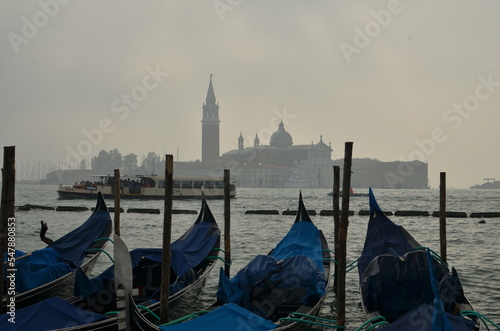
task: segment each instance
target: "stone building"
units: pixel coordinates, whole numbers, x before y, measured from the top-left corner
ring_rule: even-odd
[[[221,156],[221,164],[230,165],[235,169],[236,185],[242,187],[330,187],[333,177],[331,154],[332,150],[331,145],[326,145],[321,136],[319,142],[305,145],[294,145],[292,135],[285,130],[283,122],[281,122],[277,131],[272,134],[268,145],[261,145],[257,134],[251,147],[245,148],[242,133],[238,139],[238,149],[228,151]]]

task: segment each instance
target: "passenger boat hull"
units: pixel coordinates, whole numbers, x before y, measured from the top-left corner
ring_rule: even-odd
[[[222,179],[216,178],[174,178],[172,197],[177,200],[186,199],[201,199],[203,195],[207,199],[224,199],[224,184]],[[134,177],[124,177],[120,183],[120,199],[163,200],[165,196],[165,181],[164,177],[156,176],[138,176]],[[114,177],[110,176],[97,176],[96,180],[92,181],[83,181],[79,184],[71,186],[66,186],[60,185],[57,191],[60,199],[82,199],[84,198],[95,199],[99,191],[106,199],[114,199],[115,193]],[[236,197],[236,190],[234,185],[230,185],[230,198]]]

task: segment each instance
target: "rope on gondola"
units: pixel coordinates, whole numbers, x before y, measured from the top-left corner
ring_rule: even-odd
[[[114,260],[113,259],[105,250],[97,248],[91,248],[89,249],[84,250],[87,252],[99,251],[105,253],[110,259],[114,264]]]
[[[304,323],[323,327],[339,329],[345,329],[345,326],[340,326],[334,325],[338,322],[335,320],[328,319],[302,313],[295,312],[288,315],[288,317],[284,317],[279,319],[280,322],[285,321]],[[304,319],[308,317],[310,319]]]
[[[359,258],[349,264],[346,268],[346,272],[349,272],[358,266],[357,263],[359,259]]]
[[[204,260],[211,259],[217,259],[221,260],[224,264],[231,266],[232,264],[232,262],[229,262],[225,261],[225,259],[221,257],[217,256],[208,256],[204,258],[206,259]]]
[[[161,325],[159,326],[166,326],[171,325],[178,324],[191,319],[198,317],[207,313],[209,313],[210,312],[205,310],[203,311],[199,311],[189,314],[177,319]]]
[[[323,261],[330,261],[337,265],[338,265],[338,262],[333,259],[329,258],[323,258]]]
[[[109,241],[114,244],[114,241],[111,239],[106,237],[102,237],[100,238],[94,239],[93,242],[96,242],[101,240],[105,240]]]
[[[144,310],[151,314],[155,319],[159,321],[160,319],[161,318],[150,309],[145,306],[141,305],[137,305],[137,308],[143,309]]]
[[[368,320],[364,323],[358,328],[357,327],[356,331],[362,331],[360,330],[367,331],[371,330],[380,326],[384,326],[389,324],[385,319],[385,317],[381,316],[377,316]],[[369,327],[368,324],[371,324]]]
[[[486,327],[488,331],[490,331],[490,329],[488,326],[488,322],[498,330],[500,330],[500,326],[496,324],[488,318],[480,313],[473,311],[461,311],[460,314],[462,317],[469,316],[474,316],[478,317],[485,326]]]
[[[448,264],[442,260],[442,259],[439,254],[434,251],[428,247],[418,247],[414,249],[416,250],[421,249],[428,250],[431,254],[431,256],[438,260],[440,263],[446,267],[448,267]]]

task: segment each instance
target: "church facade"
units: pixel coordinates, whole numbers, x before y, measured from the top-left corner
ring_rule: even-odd
[[[283,122],[281,122],[277,131],[272,134],[268,145],[261,145],[257,134],[253,142],[253,146],[245,148],[242,133],[238,139],[238,149],[228,151],[221,156],[222,164],[231,165],[235,170],[236,185],[243,187],[295,187],[299,188],[316,187],[330,187],[333,180],[333,172],[331,156],[332,150],[330,146],[325,144],[320,136],[319,142],[305,145],[294,145],[292,135],[285,130]]]

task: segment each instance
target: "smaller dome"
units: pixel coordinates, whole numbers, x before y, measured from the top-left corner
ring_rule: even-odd
[[[270,145],[276,147],[284,148],[293,145],[293,142],[292,137],[289,133],[285,131],[283,122],[281,121],[279,125],[279,126],[278,130],[271,135],[270,141]]]

